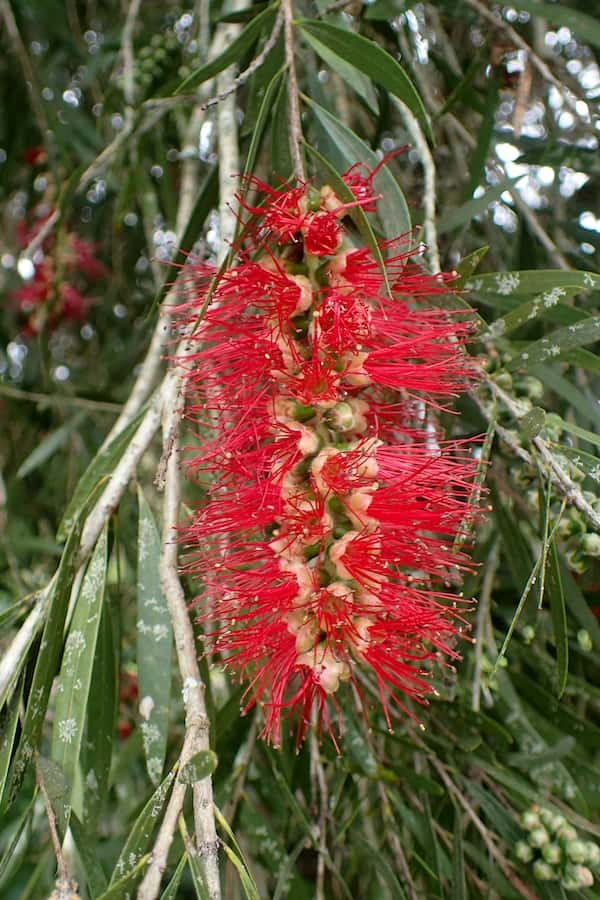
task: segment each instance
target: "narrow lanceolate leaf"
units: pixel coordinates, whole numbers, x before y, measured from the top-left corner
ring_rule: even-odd
[[[378,107],[376,95],[370,80],[361,71],[334,52],[325,44],[305,29],[304,36],[307,42],[326,64],[341,76],[346,82],[364,101],[371,111],[376,115],[378,111]]]
[[[130,424],[108,444],[99,449],[80,479],[59,526],[57,535],[59,540],[65,540],[70,530],[90,496],[100,482],[111,473],[125,451],[143,418],[146,410],[142,410]]]
[[[228,858],[237,870],[247,900],[260,900],[260,895],[257,887],[250,873],[241,849],[228,823],[217,807],[215,807],[215,817],[218,825],[225,833],[233,845],[233,849],[223,842],[223,849]]]
[[[564,469],[568,470],[571,464],[600,485],[600,457],[586,452],[578,448],[569,447],[555,442],[549,442],[551,448],[558,464]]]
[[[557,656],[557,696],[561,698],[567,685],[569,653],[565,597],[563,588],[557,548],[554,539],[552,539],[548,556],[548,570],[547,583],[550,600],[550,608],[554,634],[554,640]]]
[[[116,613],[105,602],[98,633],[95,658],[88,698],[88,711],[86,731],[81,754],[81,764],[82,780],[85,787],[83,794],[84,810],[84,825],[89,832],[93,833],[100,818],[107,794],[115,733],[118,687],[118,638],[114,635]]]
[[[19,716],[22,699],[23,689],[23,680],[20,689],[16,691],[11,702],[3,711],[2,719],[0,721],[0,815],[3,808],[4,791],[7,781],[8,774]]]
[[[212,78],[233,63],[239,63],[240,59],[258,38],[262,31],[272,27],[275,19],[275,12],[271,6],[253,18],[240,34],[217,58],[195,70],[179,84],[173,93],[175,95],[188,92],[196,88],[204,82]]]
[[[38,744],[46,712],[53,680],[57,671],[63,642],[63,633],[71,589],[75,573],[77,555],[86,509],[85,507],[71,531],[63,552],[50,594],[48,612],[28,698],[19,746],[13,762],[11,784],[11,798],[14,796],[19,787],[28,764]]]
[[[165,757],[168,731],[171,659],[173,638],[171,622],[166,601],[160,587],[160,539],[152,512],[140,487],[138,493],[139,507],[137,569],[137,648],[139,707],[147,770],[154,784],[158,784],[161,778]]]
[[[481,336],[481,340],[490,341],[497,340],[523,326],[547,317],[554,319],[557,306],[567,311],[566,315],[574,322],[587,316],[584,312],[562,304],[581,290],[579,285],[566,285],[550,289],[538,295],[532,300],[520,305],[504,316],[495,320]]]
[[[468,201],[455,209],[450,209],[440,220],[437,227],[438,234],[443,234],[468,224],[474,217],[482,215],[488,210],[492,203],[496,202],[507,189],[515,183],[516,179],[506,179],[499,184],[489,187],[482,195]]]
[[[184,852],[166,888],[160,896],[160,900],[177,900],[180,882],[188,860],[187,853]]]
[[[595,342],[600,339],[600,316],[590,316],[582,320],[566,327],[557,330],[548,336],[530,344],[507,363],[506,367],[510,372],[522,368],[527,368],[561,358],[563,354],[577,347]]]
[[[98,897],[107,889],[107,878],[98,859],[96,848],[85,828],[74,813],[71,813],[69,824],[77,850],[83,864],[86,879],[91,897]]]
[[[498,294],[508,296],[532,295],[546,292],[558,287],[571,287],[576,285],[582,290],[591,290],[600,288],[600,276],[588,271],[568,270],[525,270],[521,271],[500,272],[490,273],[474,277],[465,284],[465,289],[480,294]]]
[[[489,250],[489,245],[484,245],[462,258],[456,267],[456,271],[459,277],[453,285],[457,289],[463,289],[467,280],[472,276]]]
[[[135,888],[142,877],[149,859],[150,854],[146,853],[139,857],[131,868],[127,870],[126,874],[115,882],[110,884],[107,890],[98,897],[98,900],[130,900],[134,895]]]
[[[43,756],[37,756],[35,762],[37,773],[42,780],[53,810],[59,835],[64,839],[66,832],[70,810],[70,787],[67,782],[61,767],[54,761]]]
[[[110,880],[109,887],[112,887],[130,875],[135,868],[136,872],[139,861],[149,849],[154,831],[160,819],[167,802],[175,773],[171,770],[144,807],[136,820],[119,856]]]
[[[460,810],[456,807],[454,817],[453,867],[453,874],[451,900],[466,900],[467,896],[465,879],[464,858],[464,848],[462,830],[462,824]]]
[[[307,100],[315,116],[337,151],[338,158],[331,161],[342,171],[358,162],[362,162],[372,169],[376,167],[379,161],[374,152],[351,130],[325,109],[311,100]],[[381,223],[381,230],[386,238],[390,239],[409,233],[411,229],[410,216],[405,198],[396,180],[387,166],[382,166],[373,179],[374,190],[382,196],[377,205],[376,219]]]
[[[38,468],[44,463],[65,444],[71,434],[78,429],[87,414],[81,411],[74,416],[61,426],[47,435],[33,451],[28,455],[19,468],[16,475],[17,478],[23,478]]]
[[[76,604],[64,651],[60,674],[58,679],[51,750],[52,759],[61,767],[71,792],[74,784],[87,712],[88,697],[91,680],[105,588],[107,564],[107,530],[106,525],[100,536],[86,572]]]
[[[315,38],[336,54],[361,71],[370,79],[383,87],[403,102],[420,121],[429,138],[433,140],[427,114],[416,88],[396,59],[372,41],[358,34],[329,23],[302,19],[299,23],[304,34]]]

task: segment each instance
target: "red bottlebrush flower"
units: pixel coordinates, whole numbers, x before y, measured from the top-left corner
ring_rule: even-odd
[[[448,275],[428,276],[408,260],[408,253],[391,254],[386,262],[389,297],[379,265],[367,248],[354,248],[342,221],[347,209],[327,186],[317,196],[314,188],[301,185],[282,191],[265,190],[265,204],[251,209],[258,220],[245,232],[239,246],[239,264],[218,278],[195,353],[187,357],[189,414],[212,439],[195,451],[192,469],[211,473],[207,502],[187,528],[188,571],[199,576],[211,604],[200,615],[213,648],[229,671],[247,682],[243,709],[261,704],[265,717],[263,735],[279,746],[283,719],[289,719],[300,744],[314,712],[333,739],[339,718],[338,693],[349,680],[364,699],[364,680],[380,698],[389,727],[393,705],[410,713],[406,697],[423,704],[432,690],[433,664],[457,657],[456,640],[465,626],[455,598],[442,587],[458,581],[469,560],[453,550],[453,542],[473,514],[469,501],[475,465],[469,440],[447,441],[430,419],[439,404],[469,387],[477,371],[464,349],[473,325],[464,312],[427,307],[427,298],[448,292]],[[214,271],[191,265],[187,270],[189,301],[182,310],[192,326]],[[356,199],[365,209],[367,194]],[[315,273],[314,256],[323,257]]]
[[[90,242],[82,239],[73,234],[68,234],[68,241],[70,252],[66,261],[74,270],[82,273],[90,280],[96,280],[107,275],[107,270],[103,263],[95,256],[94,247]]]
[[[334,214],[325,212],[316,214],[308,219],[303,229],[305,251],[311,255],[322,256],[333,256],[340,245],[340,228]]]
[[[60,288],[60,307],[58,311],[58,318],[76,322],[84,320],[89,309],[90,301],[82,296],[78,290],[71,284],[64,282]]]

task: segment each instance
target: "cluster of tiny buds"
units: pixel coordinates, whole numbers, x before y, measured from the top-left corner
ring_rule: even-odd
[[[520,822],[526,833],[525,839],[518,842],[515,847],[515,855],[522,862],[532,864],[534,877],[541,881],[558,881],[565,891],[573,891],[591,887],[594,883],[593,869],[600,867],[600,848],[595,842],[582,840],[577,831],[567,820],[564,815],[558,814],[547,808],[534,804],[522,814]]]

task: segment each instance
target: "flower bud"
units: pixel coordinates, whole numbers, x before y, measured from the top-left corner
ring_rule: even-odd
[[[524,841],[519,841],[515,846],[515,854],[518,859],[523,862],[526,863],[531,861],[533,857],[533,850],[529,844]]]
[[[545,861],[551,864],[556,864],[561,861],[562,851],[558,844],[550,843],[542,847],[542,856]]]
[[[600,847],[595,843],[591,841],[587,841],[586,846],[587,856],[585,861],[588,865],[595,866],[593,867],[600,865]]]
[[[588,556],[591,556],[596,558],[600,558],[600,534],[596,533],[588,533],[583,536],[580,543],[580,548],[582,552]]]
[[[578,643],[582,650],[586,652],[590,652],[593,646],[591,637],[589,633],[586,629],[579,629],[577,633],[577,639]]]
[[[530,809],[524,812],[521,817],[521,824],[525,830],[531,831],[536,828],[540,825],[540,817],[538,812]]]
[[[533,873],[535,878],[541,881],[546,881],[555,880],[557,876],[555,870],[546,862],[538,858],[533,865]]]
[[[574,863],[581,863],[587,860],[587,848],[585,843],[580,840],[574,840],[566,843],[565,850],[570,860]]]
[[[540,848],[549,842],[549,836],[547,830],[542,826],[541,826],[532,830],[529,836],[529,842],[532,847]]]

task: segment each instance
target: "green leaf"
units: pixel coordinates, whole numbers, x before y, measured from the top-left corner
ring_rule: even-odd
[[[123,876],[113,883],[111,882],[107,890],[98,897],[97,900],[129,900],[133,897],[133,893],[139,881],[142,877],[150,857],[150,853],[145,853],[136,862]]]
[[[107,563],[107,527],[104,526],[89,564],[78,596],[65,646],[60,674],[58,680],[51,748],[51,757],[61,768],[71,793],[74,786],[86,716],[89,691],[105,590]]]
[[[453,859],[452,857],[453,869],[452,888],[450,896],[451,900],[466,900],[467,896],[466,891],[464,850],[462,830],[462,820],[460,809],[456,806],[454,816]]]
[[[0,859],[0,888],[4,887],[4,881],[10,866],[15,863],[15,860],[22,837],[32,818],[35,799],[35,794],[18,820],[11,838],[3,855]]]
[[[160,900],[177,900],[179,887],[183,873],[188,862],[188,857],[186,852],[184,852],[181,857],[173,874],[167,886],[160,896]]]
[[[135,870],[140,875],[138,860],[145,855],[150,846],[153,833],[166,805],[175,773],[171,771],[152,795],[141,811],[120,853],[109,883],[109,888],[115,886],[123,880],[128,878]]]
[[[514,7],[528,12],[533,16],[547,21],[556,26],[566,26],[585,43],[600,46],[600,23],[597,17],[561,3],[547,3],[536,0],[515,0]]]
[[[465,286],[465,290],[472,291],[478,294],[498,294],[508,297],[512,295],[518,296],[540,294],[556,288],[565,287],[570,288],[576,284],[581,290],[594,290],[600,288],[600,276],[588,271],[568,270],[553,270],[528,270],[505,272],[486,273],[469,280]]]
[[[137,655],[139,698],[139,707],[143,720],[141,726],[147,770],[153,783],[157,785],[161,778],[166,752],[168,734],[173,636],[172,625],[166,600],[161,589],[160,576],[160,538],[152,512],[140,487],[138,487],[139,520],[138,526],[137,585]]]
[[[586,442],[600,446],[600,434],[590,431],[572,423],[558,416],[555,417],[560,420],[561,428],[571,434]]]
[[[250,873],[242,852],[229,825],[220,811],[216,806],[214,810],[217,823],[225,833],[233,845],[233,849],[223,842],[223,849],[228,858],[237,870],[247,900],[261,900],[257,887]]]
[[[58,540],[64,541],[87,501],[100,482],[110,475],[122,456],[142,421],[146,410],[142,410],[134,420],[108,444],[100,448],[81,477],[59,525],[57,534]]]
[[[235,63],[239,63],[240,59],[255,42],[263,31],[271,28],[275,19],[275,10],[269,7],[252,19],[239,35],[217,58],[195,70],[181,82],[173,92],[173,95],[189,92],[221,72],[229,66]]]
[[[373,169],[378,165],[379,160],[370,148],[356,135],[333,115],[313,101],[306,98],[306,100],[326,134],[335,145],[340,159],[331,159],[337,170],[342,171],[358,162],[364,163],[368,168]],[[387,166],[382,166],[373,179],[374,190],[383,197],[377,202],[377,218],[381,224],[385,238],[392,239],[410,232],[411,228],[410,216],[405,198],[396,180]]]
[[[201,866],[196,853],[189,852],[188,857],[188,861],[194,887],[198,900],[211,900],[204,878]]]
[[[283,78],[273,107],[271,137],[271,154],[273,170],[285,181],[292,175],[293,165],[290,153],[288,122],[288,98],[287,81]]]
[[[107,797],[116,717],[118,686],[118,660],[116,647],[118,643],[113,634],[113,622],[116,617],[113,609],[106,602],[101,617],[88,700],[88,713],[85,740],[82,747],[81,762],[82,776],[85,789],[83,796],[84,806],[84,824],[91,833],[95,828],[102,813],[103,805]]]
[[[71,434],[76,431],[84,420],[86,416],[86,412],[79,412],[61,426],[45,437],[40,443],[26,458],[20,466],[16,474],[16,478],[24,478],[44,463],[65,444]]]
[[[451,209],[440,218],[437,227],[438,234],[443,234],[467,224],[475,217],[484,214],[493,202],[497,201],[501,196],[517,179],[505,179],[500,183],[487,188],[482,195],[468,201],[456,209]]]
[[[252,134],[244,168],[244,176],[246,177],[254,171],[257,157],[267,121],[269,116],[272,111],[275,98],[281,85],[284,68],[280,68],[271,79],[266,89],[257,115]]]
[[[0,632],[11,628],[15,622],[24,617],[30,608],[27,602],[23,600],[20,600],[15,603],[7,607],[0,612]]]
[[[76,568],[81,533],[88,506],[92,502],[91,497],[89,502],[81,511],[69,534],[50,592],[48,611],[28,697],[21,737],[12,768],[11,797],[14,797],[39,741],[54,677],[56,673],[63,643],[63,634],[71,590]]]
[[[600,457],[588,453],[578,448],[569,447],[552,441],[548,443],[557,458],[557,463],[568,470],[569,466],[568,463],[571,463],[597,483],[600,484]]]
[[[553,391],[563,398],[585,419],[591,423],[600,425],[600,409],[596,403],[586,395],[576,386],[564,377],[554,368],[548,365],[538,365],[532,370],[532,374],[541,379],[546,388]]]
[[[481,340],[492,341],[501,338],[522,326],[546,317],[554,319],[558,303],[570,322],[575,322],[587,316],[584,312],[562,304],[581,290],[580,286],[576,285],[565,286],[550,289],[531,300],[518,306],[506,315],[495,320],[489,326],[487,331],[480,336]]]
[[[457,289],[462,289],[467,281],[473,274],[479,266],[489,250],[489,245],[484,245],[462,258],[456,267],[456,271],[459,276],[453,286]]]
[[[210,776],[216,770],[218,762],[217,755],[211,750],[202,750],[193,756],[181,769],[178,776],[178,781],[190,785],[192,785]]]
[[[78,852],[82,862],[82,866],[91,896],[96,897],[102,894],[107,889],[107,878],[98,858],[97,850],[86,830],[75,814],[71,812],[69,826]]]
[[[557,655],[557,696],[561,698],[567,685],[569,653],[565,597],[563,589],[556,543],[553,538],[550,542],[550,551],[548,555],[548,574],[547,583],[550,600],[550,608],[554,634],[554,639]]]
[[[19,717],[24,685],[24,681],[22,680],[19,690],[15,691],[10,703],[3,711],[0,729],[0,815],[3,808],[3,797],[8,775]]]
[[[481,184],[485,183],[484,167],[487,159],[494,131],[499,95],[499,76],[494,68],[489,78],[485,98],[485,105],[475,148],[469,162],[468,170],[472,174],[465,189],[465,199],[470,201],[476,188]]]
[[[521,368],[529,369],[530,367],[558,359],[567,351],[585,344],[593,343],[600,339],[600,316],[590,316],[567,327],[556,330],[546,337],[531,343],[507,363],[505,367],[509,371],[514,371]]]
[[[394,58],[374,42],[356,33],[329,23],[303,19],[298,23],[305,36],[311,35],[316,38],[330,50],[364,73],[367,77],[387,90],[402,101],[421,122],[428,137],[433,143],[433,138],[427,114],[417,90],[404,70]]]
[[[60,766],[54,761],[38,754],[35,764],[43,783],[55,816],[57,829],[62,840],[65,836],[70,812],[70,787]]]
[[[361,71],[338,55],[309,32],[305,31],[304,37],[312,48],[330,68],[337,72],[362,99],[374,115],[378,115],[378,108],[377,99],[370,80],[361,73]]]

